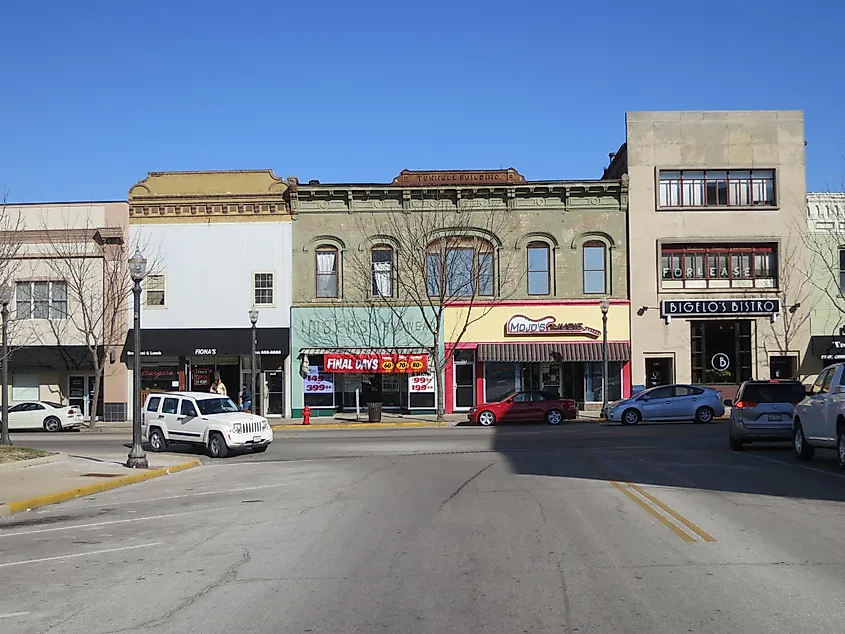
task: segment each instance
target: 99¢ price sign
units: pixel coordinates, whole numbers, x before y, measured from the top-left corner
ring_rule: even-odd
[[[308,393],[329,393],[333,392],[333,376],[328,373],[320,372],[319,366],[309,366],[307,375],[304,380],[304,391]]]
[[[413,374],[408,377],[409,385],[409,392],[414,393],[431,393],[435,392],[435,382],[433,374],[426,373],[422,374]]]

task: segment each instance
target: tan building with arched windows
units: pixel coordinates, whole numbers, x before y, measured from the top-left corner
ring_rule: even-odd
[[[294,222],[293,249],[292,357],[299,360],[299,371],[292,376],[292,405],[294,417],[307,405],[315,415],[354,410],[370,401],[381,402],[386,411],[466,411],[478,403],[499,398],[508,390],[546,390],[578,401],[582,407],[598,407],[602,401],[602,299],[607,299],[608,398],[613,400],[630,393],[630,350],[626,231],[627,180],[528,181],[514,169],[486,171],[405,171],[386,184],[294,184],[289,193]]]

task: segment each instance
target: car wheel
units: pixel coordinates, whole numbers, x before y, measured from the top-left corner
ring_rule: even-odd
[[[213,458],[225,458],[228,454],[228,448],[222,434],[215,432],[210,435],[208,446],[209,455]]]
[[[845,429],[841,429],[838,433],[837,438],[837,450],[838,464],[840,469],[845,470]]]
[[[57,417],[51,416],[44,420],[43,426],[46,431],[51,433],[60,432],[62,429],[61,421]]]
[[[712,409],[705,406],[698,409],[695,414],[695,422],[705,424],[711,423],[714,417],[714,413]]]
[[[546,415],[546,419],[549,425],[558,425],[562,422],[563,418],[563,413],[559,410],[550,410]]]
[[[496,418],[494,414],[490,410],[485,410],[478,415],[478,421],[479,425],[484,426],[491,426],[495,424]]]
[[[743,450],[744,446],[743,442],[731,436],[729,440],[730,446],[733,451],[739,451]]]
[[[262,445],[264,446],[254,447],[252,448],[252,452],[255,453],[264,453],[268,449],[269,445]]]
[[[164,436],[162,431],[158,428],[151,428],[148,434],[148,441],[153,452],[162,452],[167,450],[167,441]]]
[[[793,448],[796,458],[800,460],[810,460],[814,453],[814,448],[808,444],[804,435],[800,422],[796,422],[793,429]]]
[[[621,419],[623,424],[628,425],[635,425],[639,423],[642,419],[642,414],[637,410],[632,408],[624,411]]]

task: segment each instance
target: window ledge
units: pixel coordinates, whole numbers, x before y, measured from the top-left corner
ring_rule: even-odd
[[[772,206],[768,205],[753,205],[749,206],[695,206],[673,207],[657,207],[657,212],[687,212],[691,211],[714,212],[738,212],[761,211],[766,212],[779,211],[780,207],[777,205]]]
[[[707,295],[730,294],[743,294],[748,295],[749,291],[765,295],[778,293],[781,290],[776,287],[740,287],[708,288],[661,288],[657,291],[661,294],[673,294]]]

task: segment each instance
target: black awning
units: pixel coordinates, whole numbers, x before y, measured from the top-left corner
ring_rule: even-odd
[[[168,357],[221,356],[238,356],[251,354],[251,328],[214,329],[141,329],[141,358]],[[290,354],[290,337],[288,328],[257,328],[256,333],[256,354],[263,356],[278,356],[284,358]],[[123,359],[132,358],[134,342],[134,331],[129,329],[124,349]]]
[[[10,349],[9,365],[10,371],[32,369],[61,371],[74,370],[82,370],[89,371],[93,370],[93,358],[88,346],[40,346],[36,345]]]
[[[503,343],[479,344],[477,348],[477,357],[479,361],[486,362],[595,362],[602,361],[602,342],[567,342],[537,343],[525,342],[523,343]],[[607,342],[608,360],[617,362],[631,360],[630,345],[626,342]]]
[[[810,348],[813,355],[817,358],[824,362],[832,362],[845,361],[845,336],[821,336],[815,335],[811,337]]]

